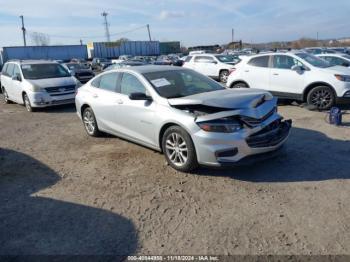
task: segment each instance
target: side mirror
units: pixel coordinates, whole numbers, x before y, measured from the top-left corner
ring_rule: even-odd
[[[350,67],[350,63],[345,62],[341,65],[345,67]]]
[[[22,80],[20,75],[18,74],[14,75],[16,76],[12,76],[12,80],[18,81],[21,82]]]
[[[305,69],[301,66],[298,66],[296,65],[292,67],[291,70],[298,72],[303,72],[304,70]]]
[[[129,99],[132,100],[139,100],[152,101],[152,97],[145,94],[146,93],[137,92],[133,92],[135,93],[131,93],[129,96]]]

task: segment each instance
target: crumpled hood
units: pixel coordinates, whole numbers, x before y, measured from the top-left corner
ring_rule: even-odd
[[[54,87],[62,86],[75,85],[76,83],[76,82],[73,77],[61,77],[63,78],[58,78],[40,79],[35,79],[37,80],[30,79],[26,79],[28,82],[32,84],[41,88]]]
[[[254,108],[258,106],[263,100],[267,101],[273,99],[273,96],[268,92],[256,89],[227,89],[216,91],[203,93],[189,96],[181,98],[176,98],[168,99],[169,104],[173,106],[186,105],[203,105],[213,107],[223,108],[228,109],[235,109]]]

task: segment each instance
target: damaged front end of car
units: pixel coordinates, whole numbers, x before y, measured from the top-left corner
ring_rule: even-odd
[[[215,104],[212,99],[194,100],[170,101],[173,107],[186,112],[192,115],[199,130],[191,135],[194,141],[199,162],[204,165],[214,166],[237,165],[245,164],[245,162],[251,163],[255,158],[260,159],[264,156],[268,157],[274,152],[281,148],[288,138],[292,124],[292,120],[285,120],[277,113],[277,99],[268,94],[260,94],[243,95],[244,103],[240,100],[238,104],[233,101],[230,105],[226,100],[228,98],[222,98],[222,103],[215,98]]]

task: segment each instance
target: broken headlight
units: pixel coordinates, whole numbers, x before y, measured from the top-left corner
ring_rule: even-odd
[[[197,123],[198,126],[203,130],[207,132],[229,133],[238,132],[241,128],[242,130],[242,124],[238,121],[234,119],[223,118],[223,119],[214,120],[212,121],[208,121]]]

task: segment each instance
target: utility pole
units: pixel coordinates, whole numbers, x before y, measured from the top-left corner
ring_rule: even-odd
[[[149,37],[149,41],[153,41],[151,39],[150,27],[149,24],[147,24],[147,28]]]
[[[24,26],[24,19],[23,15],[20,16],[22,23],[22,29],[21,27],[23,34],[23,38],[24,46],[26,46],[26,30]]]
[[[104,11],[101,15],[104,17],[105,34],[106,36],[107,42],[110,42],[111,41],[110,37],[109,26],[107,19],[108,13]]]
[[[319,32],[317,32],[317,42],[319,39]]]
[[[80,39],[80,45],[83,45],[83,41],[84,40]]]
[[[234,29],[232,29],[232,41],[230,42],[234,42]]]

